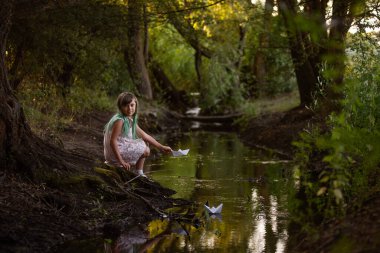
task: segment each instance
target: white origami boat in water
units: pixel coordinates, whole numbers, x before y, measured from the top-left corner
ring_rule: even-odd
[[[207,211],[211,214],[220,214],[222,212],[223,204],[223,203],[218,206],[216,207],[209,207],[206,203],[204,206]]]
[[[174,157],[186,156],[188,153],[190,149],[183,150],[179,149],[178,151],[173,150],[172,153]]]

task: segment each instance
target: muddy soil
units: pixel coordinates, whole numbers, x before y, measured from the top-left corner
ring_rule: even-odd
[[[143,179],[134,180],[133,187],[124,187],[123,183],[133,178],[133,174],[122,171],[110,171],[103,164],[103,128],[108,119],[112,116],[113,112],[93,112],[79,118],[69,125],[64,126],[63,131],[58,134],[46,132],[44,138],[71,153],[77,163],[87,167],[84,174],[76,177],[64,178],[55,185],[51,183],[35,183],[19,175],[15,175],[8,172],[0,175],[0,252],[52,252],[58,245],[72,239],[100,236],[116,237],[124,230],[132,226],[145,223],[160,216],[160,211],[170,206],[189,204],[184,200],[176,200],[169,198],[173,191],[163,188],[157,183]],[[319,232],[312,237],[307,237],[302,233],[290,238],[291,242],[289,252],[376,252],[380,246],[380,195],[375,192],[362,208],[350,210],[349,215],[343,219],[337,219],[321,225]],[[290,111],[262,115],[251,121],[247,128],[240,131],[240,137],[246,144],[254,147],[272,150],[287,159],[292,159],[295,148],[290,144],[298,138],[299,133],[307,129],[313,124],[319,124],[322,120],[305,108],[296,108]],[[140,127],[152,134],[162,131],[172,131],[179,127],[178,116],[167,111],[151,108],[145,113],[140,114]],[[99,170],[88,169],[89,164]]]
[[[295,148],[292,144],[292,142],[298,139],[299,133],[307,129],[310,124],[315,124],[321,120],[311,111],[303,107],[298,107],[285,112],[280,112],[268,114],[262,114],[253,120],[240,132],[240,136],[244,143],[250,146],[272,150],[284,158],[292,159]]]
[[[88,237],[103,236],[110,238],[116,237],[129,227],[144,224],[163,215],[165,209],[174,206],[186,206],[190,203],[185,200],[170,198],[174,191],[162,187],[156,182],[140,177],[127,184],[125,184],[136,176],[132,173],[121,169],[107,167],[103,162],[103,127],[113,114],[112,112],[93,112],[74,120],[71,124],[64,126],[62,131],[58,133],[52,133],[46,130],[42,136],[45,140],[58,146],[66,153],[70,154],[77,167],[82,167],[83,171],[62,173],[63,177],[48,179],[43,183],[36,183],[24,176],[7,171],[0,175],[0,252],[53,252],[56,247],[69,240]],[[162,122],[168,122],[170,127],[175,127],[176,120],[171,119],[174,116],[164,110],[158,112],[153,110],[148,113],[140,115],[140,127],[151,133],[156,133],[167,128]]]

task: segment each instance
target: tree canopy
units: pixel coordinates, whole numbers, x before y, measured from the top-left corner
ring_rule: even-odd
[[[2,96],[6,102],[9,95],[18,104],[15,94],[29,105],[37,106],[41,110],[49,111],[50,98],[61,101],[61,112],[87,106],[101,106],[102,100],[91,102],[90,89],[93,94],[114,96],[123,90],[130,90],[147,99],[165,100],[174,108],[185,108],[197,102],[204,114],[226,114],[240,111],[248,101],[298,89],[301,106],[310,106],[317,101],[328,111],[339,109],[339,99],[343,97],[347,44],[351,28],[356,26],[357,34],[369,34],[365,29],[378,27],[378,1],[341,0],[327,1],[320,0],[306,1],[246,1],[242,0],[164,1],[69,0],[65,1],[47,1],[15,0],[1,4],[2,18]],[[169,102],[175,98],[176,104],[184,102],[188,104],[179,106]],[[77,105],[82,98],[85,102],[81,107]]]
[[[292,133],[296,132],[294,160],[296,164],[292,172],[297,186],[292,185],[295,210],[291,210],[296,221],[311,227],[319,226],[323,221],[344,215],[349,203],[352,211],[371,199],[370,193],[378,194],[380,154],[380,77],[379,45],[380,17],[380,1],[373,0],[167,0],[2,0],[0,6],[0,180],[3,181],[3,172],[19,175],[34,183],[60,182],[64,174],[74,171],[87,172],[94,162],[87,159],[79,168],[77,155],[60,148],[58,144],[45,138],[53,128],[56,132],[67,127],[66,123],[95,111],[111,111],[110,103],[121,91],[132,91],[141,100],[153,107],[162,105],[177,113],[177,120],[191,117],[184,116],[189,108],[199,109],[203,119],[231,119],[240,116],[234,125],[243,128],[254,122],[256,128],[247,131],[266,133],[263,125],[273,122],[270,128],[281,134],[283,121],[289,122]],[[294,99],[298,107],[280,108],[272,121],[257,116],[258,103],[264,99],[271,100],[277,96]],[[98,180],[84,175],[78,181],[99,185]],[[124,188],[117,185],[120,196],[125,196]],[[114,176],[114,171],[97,169],[102,172]]]

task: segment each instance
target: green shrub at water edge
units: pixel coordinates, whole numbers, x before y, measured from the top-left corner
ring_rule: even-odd
[[[362,47],[357,46],[358,41],[353,41],[351,46],[352,54],[350,59],[353,64],[348,66],[345,90],[345,97],[342,102],[343,108],[341,113],[332,115],[327,123],[329,131],[322,133],[318,128],[302,135],[302,141],[294,143],[298,148],[297,159],[298,165],[296,169],[300,181],[298,196],[302,196],[298,202],[298,206],[293,209],[300,223],[319,223],[323,220],[336,217],[344,214],[347,207],[353,208],[362,204],[372,193],[380,191],[378,178],[380,161],[380,75],[379,51],[372,52],[373,56],[360,54]]]

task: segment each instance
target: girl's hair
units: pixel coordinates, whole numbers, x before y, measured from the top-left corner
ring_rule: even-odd
[[[137,98],[133,93],[129,92],[124,92],[120,94],[117,99],[117,105],[120,112],[122,111],[122,107],[126,106],[134,100],[135,100],[136,104],[136,108],[134,116],[137,115],[138,102]]]

